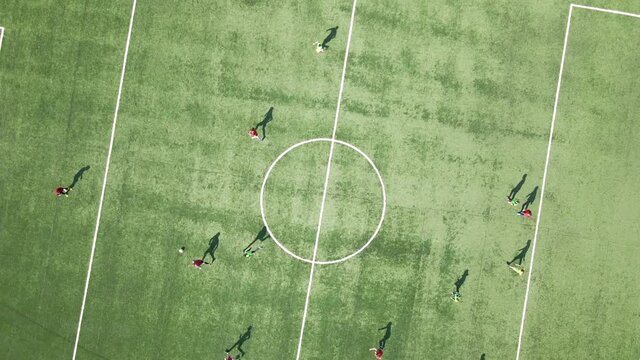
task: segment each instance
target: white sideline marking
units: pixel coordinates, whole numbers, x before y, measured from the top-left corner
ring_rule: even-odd
[[[541,189],[540,199],[538,209],[531,253],[531,258],[527,280],[527,284],[519,333],[516,360],[520,359],[524,329],[526,317],[526,312],[531,285],[535,253],[539,230],[547,178],[551,149],[557,113],[562,78],[571,23],[572,12],[574,7],[595,11],[640,18],[640,14],[636,14],[613,10],[574,4],[570,5],[566,28],[558,80],[553,111],[546,157]]]
[[[571,4],[571,7],[580,8],[595,11],[609,13],[619,15],[628,16],[633,17],[640,18],[640,14],[637,14],[608,9],[575,4]]]
[[[320,235],[323,215],[330,175],[331,165],[335,144],[336,135],[341,103],[343,93],[346,74],[347,64],[354,22],[356,6],[357,0],[353,0],[352,10],[344,59],[339,92],[331,141],[330,150],[327,168],[321,205],[315,242],[313,251],[311,268],[309,277],[309,281],[306,296],[301,327],[296,356],[296,360],[300,360],[301,350],[309,304],[311,291],[315,269],[318,246]]]
[[[128,54],[137,0],[133,0],[131,14],[121,72],[114,115],[111,132],[111,136],[109,146],[104,175],[95,228],[85,284],[76,335],[72,359],[75,360],[76,358],[82,323],[91,274],[92,266],[96,245],[105,193],[115,134],[116,127],[120,104]]]
[[[0,49],[1,51],[2,44],[4,33],[5,28],[4,27],[0,27]]]

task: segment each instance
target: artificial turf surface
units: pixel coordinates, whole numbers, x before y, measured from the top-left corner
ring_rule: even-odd
[[[266,168],[288,147],[311,138],[331,137],[351,10],[351,2],[239,1],[140,2],[137,6],[120,111],[78,353],[78,359],[153,359],[218,358],[251,326],[251,337],[242,344],[246,359],[295,359],[310,266],[285,254],[269,239],[255,243],[262,248],[249,260],[241,252],[263,228],[258,196]],[[380,235],[361,254],[343,263],[316,267],[301,359],[374,358],[368,351],[384,334],[383,326],[392,321],[384,359],[514,359],[526,282],[504,265],[533,237],[535,221],[518,218],[503,198],[525,172],[528,176],[518,196],[522,200],[541,184],[569,2],[562,1],[526,2],[401,1],[363,0],[358,4],[336,137],[362,149],[379,167],[387,190],[387,212]],[[131,6],[129,1],[67,3],[0,0],[0,25],[6,28],[0,56],[0,255],[0,357],[8,359],[71,358],[100,195]],[[638,46],[640,19],[574,10],[523,344],[522,359],[639,358],[639,287],[632,270],[639,265],[637,192],[632,181],[638,176]],[[279,162],[267,184],[265,198],[269,224],[279,241],[300,256],[312,257],[329,147],[328,143],[312,143],[294,150]],[[382,204],[379,184],[369,165],[353,151],[336,144],[317,258],[338,259],[363,246],[377,224]],[[191,259],[202,256],[217,233],[215,260],[200,273],[188,265]],[[248,138],[246,131],[262,120],[271,106],[273,119],[261,144]],[[56,199],[50,191],[70,182],[78,169],[91,165],[68,198]],[[324,54],[316,54],[312,48],[334,25],[340,28]],[[593,5],[640,13],[638,4],[604,1]],[[448,294],[466,269],[460,304],[451,301]],[[540,188],[531,207],[537,216]]]

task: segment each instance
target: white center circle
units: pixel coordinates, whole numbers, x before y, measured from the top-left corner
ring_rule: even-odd
[[[264,177],[260,193],[260,209],[263,222],[272,240],[284,251],[289,255],[297,259],[311,264],[322,265],[339,263],[350,259],[360,253],[370,245],[380,231],[384,218],[386,210],[386,191],[384,183],[379,171],[372,160],[361,150],[353,145],[343,141],[329,138],[316,138],[300,142],[290,147],[278,156],[268,169]],[[353,253],[349,255],[339,259],[322,261],[318,260],[314,261],[300,256],[287,249],[276,237],[269,226],[267,221],[264,203],[264,195],[267,182],[270,175],[276,164],[286,155],[293,150],[303,145],[315,142],[333,142],[347,147],[357,152],[366,159],[373,169],[377,176],[382,190],[382,207],[380,219],[374,232],[367,242],[363,246]]]

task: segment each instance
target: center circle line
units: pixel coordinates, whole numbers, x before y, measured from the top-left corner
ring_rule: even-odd
[[[278,156],[269,167],[264,177],[261,188],[260,195],[260,207],[262,219],[267,231],[274,242],[287,254],[299,260],[310,264],[323,265],[334,264],[346,261],[356,256],[366,249],[373,241],[377,236],[382,226],[385,217],[387,204],[386,189],[381,175],[378,169],[374,163],[362,150],[351,144],[340,140],[328,138],[314,138],[300,142],[289,147]],[[382,209],[380,219],[373,234],[363,246],[353,253],[345,257],[333,260],[313,260],[302,257],[294,253],[284,246],[274,235],[266,219],[266,212],[264,204],[264,195],[267,182],[272,171],[277,163],[286,155],[293,150],[301,146],[316,142],[333,142],[347,147],[355,151],[365,158],[371,166],[376,174],[380,183],[382,194]]]

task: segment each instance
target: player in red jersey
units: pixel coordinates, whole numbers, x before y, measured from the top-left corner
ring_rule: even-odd
[[[57,187],[54,191],[55,195],[58,197],[62,196],[63,195],[67,197],[68,197],[68,193],[73,189],[70,187]]]
[[[225,357],[225,360],[234,360],[234,359],[228,352]]]
[[[200,270],[202,269],[202,265],[206,264],[210,264],[209,263],[204,261],[205,260],[200,259],[196,259],[192,261],[192,265],[196,268]]]
[[[251,138],[256,140],[261,141],[260,137],[259,136],[256,128],[251,128],[248,133]]]
[[[523,210],[518,212],[517,214],[526,218],[530,218],[532,217],[532,213],[530,209],[525,209]]]
[[[373,352],[374,352],[374,355],[378,360],[382,359],[383,355],[384,352],[382,348],[378,347],[379,348],[374,348],[368,349]]]

